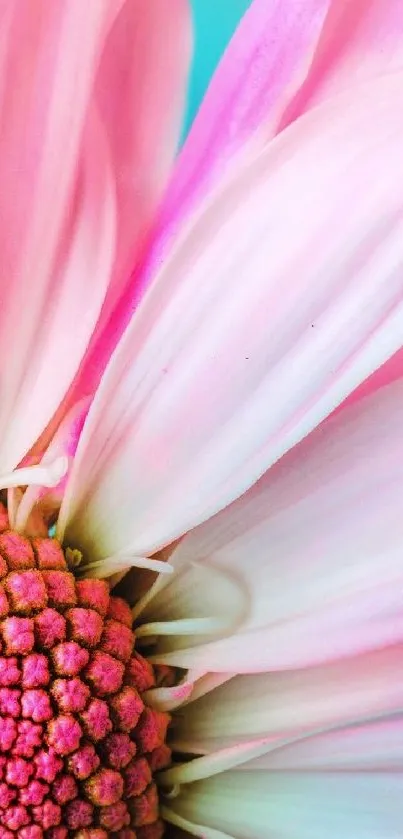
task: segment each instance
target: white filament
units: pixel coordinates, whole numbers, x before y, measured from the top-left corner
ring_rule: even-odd
[[[84,566],[79,566],[79,572],[87,577],[94,577],[101,579],[126,570],[133,567],[140,568],[163,574],[168,575],[173,573],[173,567],[166,562],[146,557],[114,555],[101,560],[97,560]]]
[[[144,692],[142,696],[148,706],[156,710],[161,711],[169,712],[183,705],[190,696],[193,689],[193,682],[187,679],[176,685],[169,687],[161,687],[153,688]]]
[[[193,823],[182,817],[170,808],[163,805],[161,807],[161,817],[166,821],[185,830],[192,835],[206,839],[234,839],[233,836],[203,825]],[[165,796],[163,797],[167,798],[170,796]]]
[[[0,490],[9,489],[24,486],[30,486],[55,487],[67,473],[69,464],[67,456],[61,456],[47,464],[39,464],[20,468],[0,476]]]
[[[159,577],[153,584],[145,593],[136,603],[132,609],[132,613],[133,621],[136,621],[145,609],[159,592],[163,588],[164,582],[162,577]]]
[[[136,634],[138,638],[150,636],[204,635],[218,632],[228,628],[228,620],[223,618],[215,617],[210,617],[192,618],[148,623],[137,627]]]

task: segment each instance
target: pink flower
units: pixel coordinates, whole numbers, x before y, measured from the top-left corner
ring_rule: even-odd
[[[34,716],[33,696],[46,703],[45,687],[26,687],[21,702],[27,716],[45,727],[50,753],[43,747],[34,757],[35,777],[59,788],[67,770],[83,780],[80,796],[37,804],[37,823],[56,830],[130,831],[129,820],[140,839],[162,836],[153,771],[157,767],[161,818],[204,839],[314,839],[394,839],[402,833],[401,774],[403,768],[402,587],[402,407],[403,287],[402,180],[403,14],[399,0],[254,0],[228,49],[161,199],[174,148],[175,103],[181,99],[188,46],[186,3],[149,2],[90,2],[83,7],[65,1],[41,18],[37,6],[4,4],[6,93],[13,83],[23,94],[8,112],[0,163],[5,207],[16,197],[6,217],[2,284],[5,398],[0,453],[12,532],[0,539],[1,575],[5,580],[2,683],[8,691],[20,684],[20,660],[49,655],[59,680],[72,677],[92,690],[53,718]],[[15,533],[36,534],[55,515],[63,493],[56,531],[79,581],[56,560],[38,557],[38,544]],[[110,601],[106,577],[133,606],[136,637],[147,659],[134,652],[127,605]],[[14,717],[1,718],[1,749],[8,754],[20,734]],[[11,824],[27,825],[25,805],[13,806]],[[96,610],[100,621],[82,625],[84,610]],[[30,771],[21,757],[11,757],[11,770]],[[138,51],[132,51],[129,32],[138,33]],[[67,703],[59,683],[50,695]],[[18,60],[27,41],[27,60]]]

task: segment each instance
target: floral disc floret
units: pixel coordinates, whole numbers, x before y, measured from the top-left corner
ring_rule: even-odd
[[[5,508],[0,504],[0,745],[0,839],[16,836],[26,839],[102,839],[160,839],[164,827],[158,816],[158,796],[152,773],[170,764],[170,751],[165,743],[169,716],[146,707],[142,694],[156,684],[153,668],[134,648],[135,642],[129,605],[123,600],[110,595],[108,584],[102,580],[77,580],[68,568],[62,548],[54,538],[29,539],[9,529]]]

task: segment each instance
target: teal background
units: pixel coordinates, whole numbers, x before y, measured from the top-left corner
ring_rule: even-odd
[[[186,134],[197,110],[209,81],[218,62],[240,19],[250,4],[252,0],[190,0],[193,14],[194,36],[194,55],[189,87],[187,114],[185,119],[184,134]]]

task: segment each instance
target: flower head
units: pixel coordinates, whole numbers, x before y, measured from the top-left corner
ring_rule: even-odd
[[[0,838],[157,839],[165,822],[206,839],[266,839],[269,832],[287,839],[396,837],[402,833],[401,518],[402,330],[402,14],[399,0],[277,2],[254,0],[223,60],[156,213],[172,151],[172,110],[160,105],[181,98],[188,48],[185,0],[146,3],[89,0],[85,7],[66,0],[56,6],[5,3],[1,12],[10,49],[4,62],[5,89],[18,78],[23,94],[8,112],[0,163],[16,197],[6,227],[2,292],[6,367],[0,431],[1,488],[6,506],[0,510]],[[26,63],[19,61],[23,38],[28,42]],[[57,540],[48,539],[48,525],[56,524]],[[142,118],[133,122],[132,97]]]
[[[145,706],[140,694],[156,685],[153,670],[134,649],[135,643],[130,609],[124,600],[109,595],[109,585],[101,580],[76,580],[68,568],[62,549],[56,540],[47,538],[29,539],[7,528],[6,511],[2,507],[3,531],[0,535],[2,616],[0,627],[1,647],[0,670],[0,746],[1,750],[0,825],[3,830],[25,830],[27,836],[68,836],[70,831],[96,831],[97,839],[133,826],[138,837],[157,839],[162,835],[153,771],[156,764],[160,770],[170,762],[170,751],[164,747],[169,716]]]

